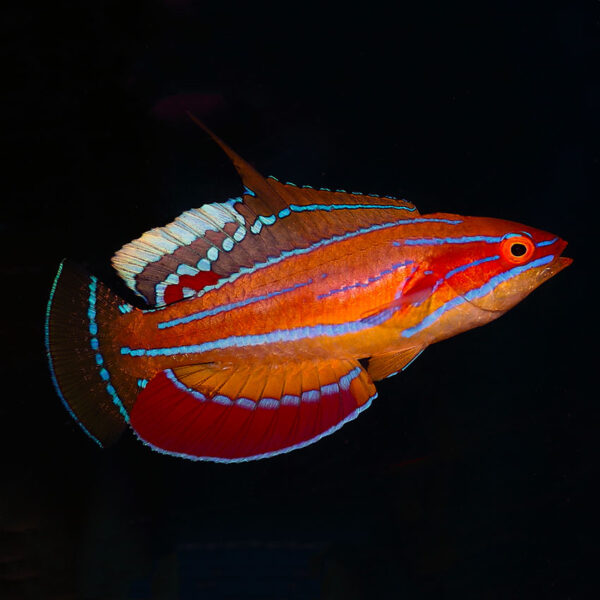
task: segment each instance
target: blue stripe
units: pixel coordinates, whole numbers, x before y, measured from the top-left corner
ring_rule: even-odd
[[[299,205],[292,204],[288,207],[292,212],[321,211],[330,212],[336,210],[349,210],[372,209],[382,209],[405,210],[411,212],[415,211],[416,207],[407,206],[376,204],[321,204]],[[361,195],[353,191],[352,195]]]
[[[312,283],[312,279],[306,282],[300,283],[293,286],[262,295],[253,297],[240,301],[228,304],[218,306],[212,309],[196,312],[184,317],[158,323],[157,328],[163,329],[198,320],[221,313],[231,311],[248,305],[275,297],[308,285]]]
[[[414,306],[419,306],[435,292],[444,281],[449,279],[454,275],[481,264],[492,261],[499,260],[501,256],[495,255],[493,256],[484,258],[474,261],[466,263],[451,270],[442,278],[437,280],[432,289],[430,294],[428,298],[424,299],[419,302],[413,303]],[[434,272],[430,271],[428,272],[431,274]]]
[[[442,238],[415,238],[403,240],[402,242],[392,242],[396,246],[400,246],[404,245],[409,246],[432,245],[455,244],[461,244],[477,242],[494,243],[502,241],[505,237],[489,236],[462,236],[454,238],[450,237]]]
[[[199,344],[158,348],[137,348],[121,347],[121,354],[134,357],[147,356],[172,356],[176,355],[200,353],[234,347],[255,346],[272,343],[296,341],[301,339],[325,336],[329,337],[359,332],[372,327],[370,323],[359,321],[330,325],[306,326],[283,330],[276,330],[269,333],[238,336],[232,336]]]
[[[536,247],[542,247],[547,246],[553,244],[559,240],[559,238],[557,237],[553,238],[553,239],[540,242],[536,244]]]
[[[525,265],[520,266],[493,277],[485,284],[445,303],[422,320],[419,324],[407,329],[402,332],[402,337],[409,338],[435,323],[444,313],[460,305],[484,296],[492,292],[500,284],[531,269],[547,264],[554,259],[554,255],[548,255]]]
[[[90,344],[93,349],[97,349],[100,345],[96,336],[98,329],[95,319],[96,318],[97,282],[97,277],[90,276],[88,307],[89,329],[91,336]],[[113,402],[117,407],[127,423],[129,423],[129,416],[116,391],[110,380],[110,375],[106,368],[102,367],[99,372],[100,376],[106,383],[106,391],[111,397]],[[100,367],[104,362],[103,358],[99,351],[95,355],[96,364]]]
[[[401,219],[396,221],[374,225],[364,228],[360,228],[354,231],[339,235],[335,235],[329,238],[325,238],[316,242],[305,248],[300,248],[288,251],[283,251],[279,256],[270,258],[265,262],[261,263],[257,263],[251,267],[243,267],[228,277],[220,280],[212,286],[208,286],[199,292],[197,297],[201,297],[205,293],[214,289],[218,289],[244,275],[253,273],[261,269],[269,267],[291,257],[307,254],[319,248],[357,237],[361,235],[402,225],[409,225],[422,223],[439,222],[455,225],[462,223],[460,220],[452,220],[436,218],[424,218],[421,217],[412,219]],[[143,312],[152,312],[158,309],[148,309]],[[163,306],[160,310],[164,310]]]
[[[382,271],[373,277],[369,277],[366,282],[358,282],[340,288],[334,289],[326,293],[318,295],[316,299],[322,299],[329,296],[346,291],[350,289],[362,287],[365,288],[371,284],[381,279],[386,275],[391,274],[398,269],[414,263],[414,261],[411,260],[394,264],[389,268]]]
[[[338,384],[341,389],[345,390],[349,389],[352,381],[358,377],[362,371],[361,367],[357,366],[344,375],[340,377],[339,382],[335,382],[321,387],[315,390],[302,390],[300,395],[282,393],[280,399],[262,397],[256,402],[250,399],[242,397],[236,398],[230,398],[226,396],[218,394],[209,399],[201,392],[193,388],[186,386],[175,374],[171,369],[165,370],[165,374],[170,381],[180,390],[190,395],[201,402],[209,401],[227,405],[231,405],[235,404],[247,409],[254,410],[258,404],[265,408],[278,408],[280,404],[294,405],[298,405],[302,402],[313,402],[321,399],[321,395],[333,393],[332,386],[337,388]]]
[[[98,446],[103,447],[103,445],[83,424],[76,415],[68,403],[61,390],[55,373],[50,346],[50,334],[49,330],[51,309],[59,279],[63,270],[64,260],[60,265],[52,286],[46,312],[44,334],[46,351],[52,383],[60,399],[66,410],[87,436],[91,438]]]
[[[445,275],[444,279],[448,279],[454,275],[458,273],[462,272],[472,267],[474,267],[484,263],[499,260],[501,256],[495,255],[488,257],[484,258],[471,262],[465,264],[455,268],[450,271]]]
[[[197,298],[202,296],[206,293],[215,289],[219,289],[224,285],[232,282],[244,275],[253,273],[264,268],[266,268],[283,261],[290,257],[297,256],[309,253],[319,248],[357,237],[361,235],[394,227],[404,225],[410,225],[424,223],[444,223],[455,225],[462,223],[462,220],[454,220],[439,218],[431,218],[420,217],[409,219],[401,219],[387,223],[377,224],[339,235],[335,235],[329,238],[324,238],[316,242],[305,248],[300,248],[288,251],[282,251],[279,256],[269,258],[267,261],[255,264],[251,267],[242,267],[237,271],[229,276],[221,279],[213,285],[207,286],[198,292]],[[143,309],[143,313],[151,313],[166,309],[168,305],[149,309]],[[257,220],[251,228],[261,222]]]

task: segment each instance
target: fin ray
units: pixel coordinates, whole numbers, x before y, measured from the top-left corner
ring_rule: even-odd
[[[128,411],[137,393],[136,379],[126,375],[119,368],[118,356],[112,350],[105,326],[113,320],[123,316],[119,309],[123,305],[121,300],[94,277],[68,261],[62,261],[51,290],[46,317],[45,336],[47,356],[53,382],[61,400],[71,415],[86,433],[101,446],[114,442],[126,427]]]
[[[368,226],[412,218],[418,214],[413,204],[392,198],[316,189],[281,183],[273,178],[265,178],[192,115],[189,116],[211,136],[230,158],[241,177],[246,190],[243,196],[220,203],[213,203],[186,211],[166,226],[152,229],[119,250],[112,259],[113,265],[126,284],[151,305],[160,307],[198,293],[241,269],[280,255],[284,252],[307,246],[320,240]]]
[[[290,451],[314,442],[337,429],[368,406],[375,395],[373,383],[365,371],[354,360],[329,360],[267,366],[241,365],[196,365],[164,371],[155,376],[140,393],[131,413],[131,424],[139,438],[157,450],[187,458],[228,462],[246,461]]]
[[[405,369],[424,351],[425,347],[413,347],[402,350],[374,356],[369,359],[367,367],[367,372],[375,382],[385,378],[390,377]]]

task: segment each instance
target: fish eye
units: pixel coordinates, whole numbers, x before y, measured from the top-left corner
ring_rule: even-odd
[[[502,253],[504,257],[511,262],[521,264],[529,260],[529,258],[534,254],[535,247],[531,239],[527,237],[519,235],[510,235],[503,240],[501,244]]]
[[[519,243],[513,243],[510,248],[510,250],[511,254],[515,257],[520,257],[524,255],[527,251],[527,247],[523,244]]]

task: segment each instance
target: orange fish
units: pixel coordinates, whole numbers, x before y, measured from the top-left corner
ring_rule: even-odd
[[[262,176],[199,122],[228,155],[243,180],[244,195],[185,212],[169,225],[151,230],[118,251],[111,262],[129,287],[149,304],[149,309],[136,309],[72,263],[62,262],[51,290],[46,319],[46,346],[52,378],[63,403],[84,431],[101,446],[113,442],[128,425],[143,442],[158,451],[191,459],[236,462],[267,457],[306,446],[335,431],[368,407],[377,394],[373,382],[400,372],[430,344],[496,319],[544,282],[571,263],[571,259],[560,256],[567,242],[549,233],[504,220],[440,213],[420,215],[413,204],[395,198],[300,187]]]

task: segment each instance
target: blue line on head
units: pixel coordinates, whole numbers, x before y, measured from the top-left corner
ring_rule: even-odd
[[[524,265],[519,266],[497,275],[493,277],[483,285],[451,300],[445,303],[426,317],[418,324],[403,331],[401,335],[407,338],[411,337],[426,328],[432,325],[447,311],[460,305],[482,297],[492,292],[500,284],[531,269],[547,264],[554,259],[554,255],[548,255]]]
[[[550,240],[548,240],[542,241],[536,244],[536,247],[542,247],[546,246],[551,245],[558,241],[560,239],[557,237],[554,238]]]
[[[401,242],[394,242],[394,245],[419,246],[453,244],[461,244],[479,242],[490,243],[494,243],[502,241],[503,237],[485,236],[462,236],[454,238],[450,237],[442,238],[411,238],[404,240]],[[452,222],[445,220],[439,220],[442,222]]]
[[[444,279],[448,279],[454,275],[458,273],[462,272],[472,267],[479,266],[477,265],[501,259],[499,255],[495,255],[493,256],[487,257],[474,261],[465,264],[455,268],[451,270],[445,275]]]

